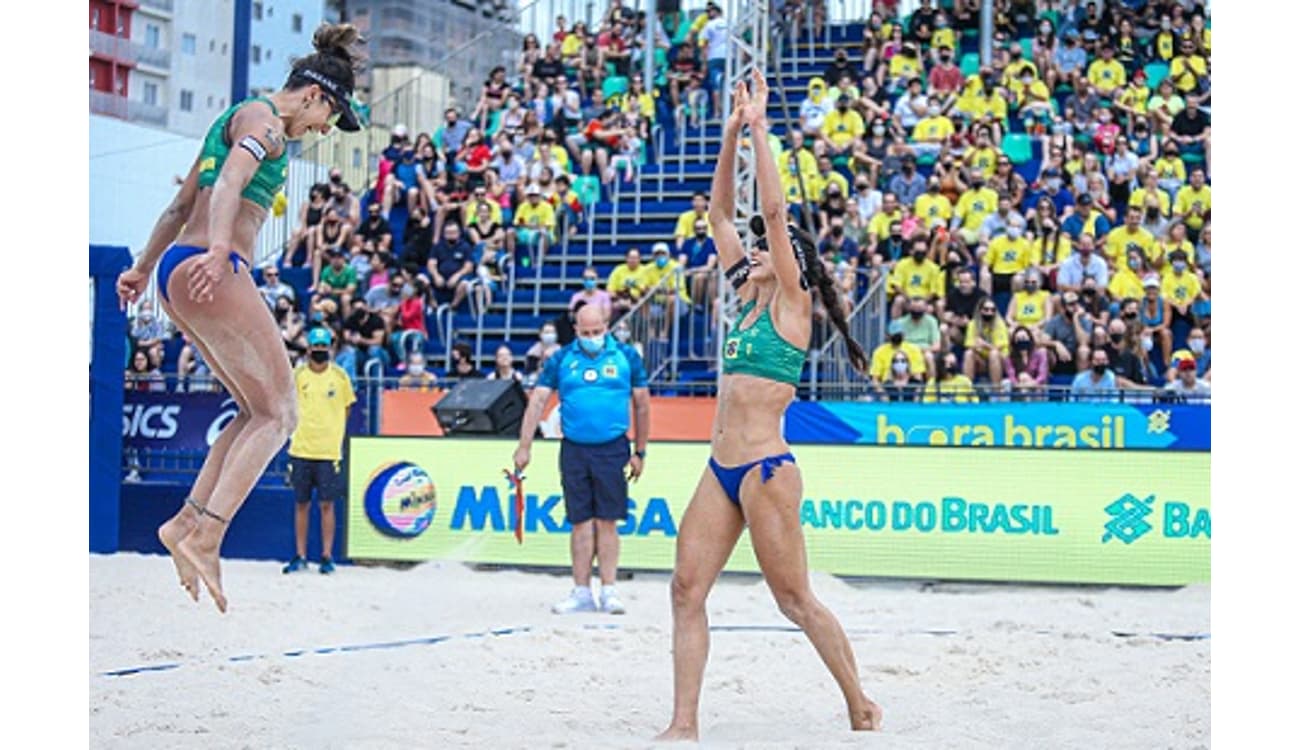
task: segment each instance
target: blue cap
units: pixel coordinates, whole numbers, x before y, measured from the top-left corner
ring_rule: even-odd
[[[902,319],[896,319],[889,322],[887,330],[889,335],[904,333],[904,325]]]
[[[308,346],[329,346],[332,341],[332,334],[328,329],[320,327],[315,327],[310,330],[307,337]]]

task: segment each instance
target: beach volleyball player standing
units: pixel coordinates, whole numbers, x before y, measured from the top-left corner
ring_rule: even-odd
[[[195,345],[240,408],[213,444],[188,497],[177,514],[159,528],[159,537],[171,554],[183,587],[197,600],[199,577],[223,613],[228,605],[220,582],[220,548],[229,524],[263,471],[294,429],[297,417],[293,378],[278,327],[253,282],[250,269],[257,234],[286,177],[287,165],[286,143],[313,131],[324,134],[334,127],[349,131],[360,130],[360,120],[351,103],[356,59],[350,48],[361,39],[353,25],[322,25],[314,34],[315,53],[295,61],[284,88],[269,96],[250,99],[228,108],[210,127],[199,154],[171,205],[164,211],[133,267],[120,274],[116,288],[124,305],[141,297],[155,268],[164,310]]]
[[[742,81],[736,87],[713,182],[709,215],[722,267],[741,300],[740,320],[724,341],[721,381],[709,462],[680,523],[672,584],[674,696],[672,722],[659,739],[698,739],[698,705],[709,645],[706,597],[746,525],[759,566],[781,611],[806,633],[843,693],[853,730],[879,729],[883,712],[861,689],[852,648],[837,619],[811,592],[799,510],[802,498],[802,477],[781,431],[782,416],[794,397],[811,335],[812,301],[809,287],[816,288],[834,325],[843,336],[855,368],[867,371],[867,355],[849,334],[834,281],[827,274],[810,235],[786,224],[786,210],[775,160],[769,148],[766,117],[768,89],[762,72],[754,71],[752,96]],[[751,130],[765,238],[746,254],[735,227],[735,157],[738,134],[745,123]]]

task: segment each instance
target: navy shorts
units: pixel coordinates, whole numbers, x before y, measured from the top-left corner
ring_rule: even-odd
[[[312,490],[315,489],[318,502],[331,502],[343,499],[343,475],[340,461],[307,459],[289,456],[289,480],[294,492],[295,503],[309,503],[312,498]]]
[[[624,470],[631,456],[630,444],[626,436],[620,436],[610,442],[592,445],[576,443],[566,439],[562,441],[559,458],[567,521],[571,524],[578,524],[594,518],[605,520],[625,520],[628,515],[628,483]]]

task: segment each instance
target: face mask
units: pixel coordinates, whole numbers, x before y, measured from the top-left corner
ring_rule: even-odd
[[[837,238],[843,236],[844,232],[844,227],[836,225],[831,228],[831,235]]]
[[[1040,283],[1036,280],[1026,282],[1026,290],[1032,293],[1037,291],[1040,287]]]
[[[1107,365],[1093,365],[1092,370],[1095,374],[1099,376],[1103,376],[1107,369]]]
[[[908,362],[894,362],[892,365],[892,369],[895,374],[903,374],[907,373],[908,369]]]
[[[1154,221],[1158,219],[1159,215],[1159,208],[1151,208],[1146,211],[1145,216],[1148,221]]]
[[[1032,347],[1032,341],[1025,339],[1020,339],[1015,342],[1015,347],[1017,350],[1026,351],[1030,350]]]
[[[1133,270],[1138,270],[1141,265],[1138,259],[1130,259],[1128,262],[1128,267]]]
[[[935,117],[939,116],[941,109],[937,106],[930,106],[927,110],[927,114],[931,117]]]
[[[979,190],[983,188],[984,182],[982,178],[972,180],[972,188],[975,190]]]
[[[626,329],[617,329],[614,334],[616,339],[621,343],[626,343],[630,338],[630,331]]]
[[[1123,341],[1124,334],[1120,333],[1112,333],[1109,337],[1111,342],[1117,345]]]
[[[1173,261],[1172,266],[1173,270],[1178,273],[1181,273],[1185,271],[1187,267],[1187,263],[1184,261]]]
[[[915,263],[921,263],[925,261],[926,257],[926,253],[922,252],[913,252],[911,256]]]
[[[902,173],[906,175],[910,175],[914,172],[914,168],[912,165],[904,163],[901,168]]]
[[[662,256],[655,259],[655,265],[659,268],[664,268],[668,263],[668,258]]]
[[[597,283],[595,279],[589,278],[583,278],[583,285],[586,290],[594,290]]]
[[[1171,28],[1171,21],[1168,19],[1161,19],[1161,29],[1168,32]]]
[[[540,337],[541,342],[546,345],[550,345],[556,343],[557,338],[557,334],[553,332],[543,332]]]
[[[1188,339],[1188,346],[1191,351],[1198,356],[1204,353],[1205,349],[1205,341],[1202,339]]]
[[[312,361],[318,363],[325,363],[329,361],[330,355],[329,351],[325,350],[311,350],[309,356]]]
[[[1045,36],[1051,33],[1051,26],[1046,24],[1040,25],[1039,29],[1040,33]]]
[[[418,376],[424,373],[426,367],[422,364],[414,363],[408,363],[407,369],[409,374]]]
[[[903,334],[900,333],[890,334],[890,340],[892,344],[896,346],[901,344],[903,340]]]
[[[580,347],[589,354],[597,354],[603,349],[605,344],[603,335],[599,337],[578,337]]]
[[[986,321],[991,321],[995,318],[996,314],[995,312],[981,312],[981,318]]]
[[[883,135],[885,131],[885,127],[880,125],[874,125],[872,128],[873,134],[878,135]]]
[[[1148,352],[1152,350],[1153,346],[1153,339],[1149,337],[1141,337],[1141,344],[1144,351]]]
[[[944,52],[940,56],[941,61],[946,63],[951,61],[952,57],[953,56],[949,53]]]
[[[1082,297],[1093,297],[1096,293],[1096,289],[1082,289]]]
[[[1020,237],[1021,229],[1017,226],[1008,227],[1007,232],[1008,237],[1012,240],[1016,240]]]

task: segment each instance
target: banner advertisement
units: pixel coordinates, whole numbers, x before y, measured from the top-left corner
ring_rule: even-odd
[[[942,579],[1148,585],[1178,585],[1209,581],[1211,527],[1208,452],[1054,451],[1005,448],[975,451],[961,448],[821,445],[794,448],[804,485],[801,518],[811,569],[841,575]],[[515,496],[505,475],[516,443],[506,439],[350,438],[348,557],[355,559],[419,561],[441,559],[500,564],[569,566],[569,540],[558,470],[558,441],[535,441],[524,483],[523,543],[515,542]],[[651,443],[644,475],[629,488],[629,517],[618,527],[622,538],[621,565],[634,569],[672,570],[678,524],[706,466],[710,446],[704,443]],[[726,570],[758,571],[747,535],[742,535]]]
[[[239,412],[235,400],[224,392],[167,393],[125,390],[122,417],[123,448],[191,452],[208,450],[227,423]],[[358,405],[354,405],[349,414],[347,430],[351,434],[365,434],[365,417]]]

